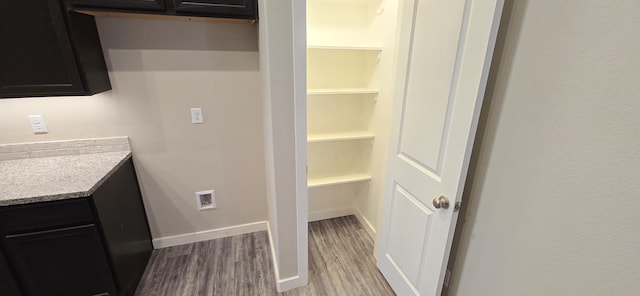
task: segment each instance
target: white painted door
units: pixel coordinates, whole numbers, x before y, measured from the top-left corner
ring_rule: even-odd
[[[437,295],[441,293],[445,270],[457,217],[456,202],[460,202],[495,40],[503,4],[503,0],[401,0],[399,20],[400,30],[397,80],[392,133],[385,193],[383,200],[380,228],[377,240],[376,256],[379,268],[398,295]],[[433,200],[441,196],[448,198],[450,206],[437,208]]]

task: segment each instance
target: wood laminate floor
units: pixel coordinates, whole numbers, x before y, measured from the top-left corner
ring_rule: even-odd
[[[248,295],[281,295],[285,296],[308,295],[346,295],[350,296],[369,295],[395,295],[376,267],[373,255],[373,241],[354,216],[337,218],[309,223],[309,285],[281,293],[277,293],[270,254],[268,235],[265,231],[168,248],[155,250],[135,296]]]

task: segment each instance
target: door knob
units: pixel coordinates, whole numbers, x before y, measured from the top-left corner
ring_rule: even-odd
[[[448,209],[450,204],[448,198],[445,196],[443,195],[433,199],[433,204],[435,208],[440,209],[440,208],[444,209]]]

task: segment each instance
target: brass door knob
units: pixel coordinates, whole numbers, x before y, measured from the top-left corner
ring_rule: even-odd
[[[445,196],[440,196],[438,197],[433,199],[433,203],[434,207],[438,209],[442,208],[443,209],[448,209],[450,205],[448,198]]]

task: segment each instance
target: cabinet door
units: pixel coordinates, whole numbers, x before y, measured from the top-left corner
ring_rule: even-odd
[[[83,88],[82,83],[68,35],[59,2],[55,0],[22,0],[18,1],[0,1],[0,98],[5,97],[38,96],[64,94],[83,94]]]
[[[0,248],[0,291],[3,291],[0,295],[5,296],[19,296],[21,295],[19,290],[15,279],[9,267],[9,265],[5,258],[3,251]]]
[[[171,1],[172,9],[178,14],[197,14],[205,16],[211,16],[236,18],[255,19],[257,14],[257,2],[254,0],[190,0],[186,1],[180,0],[166,0]]]
[[[69,2],[74,6],[79,9],[82,7],[86,7],[107,8],[113,9],[120,10],[163,11],[165,10],[165,0],[70,0]]]
[[[7,257],[12,263],[16,277],[24,293],[35,296],[60,295],[72,296],[103,295],[117,295],[111,272],[99,233],[94,224],[23,234],[5,236],[5,242]]]

